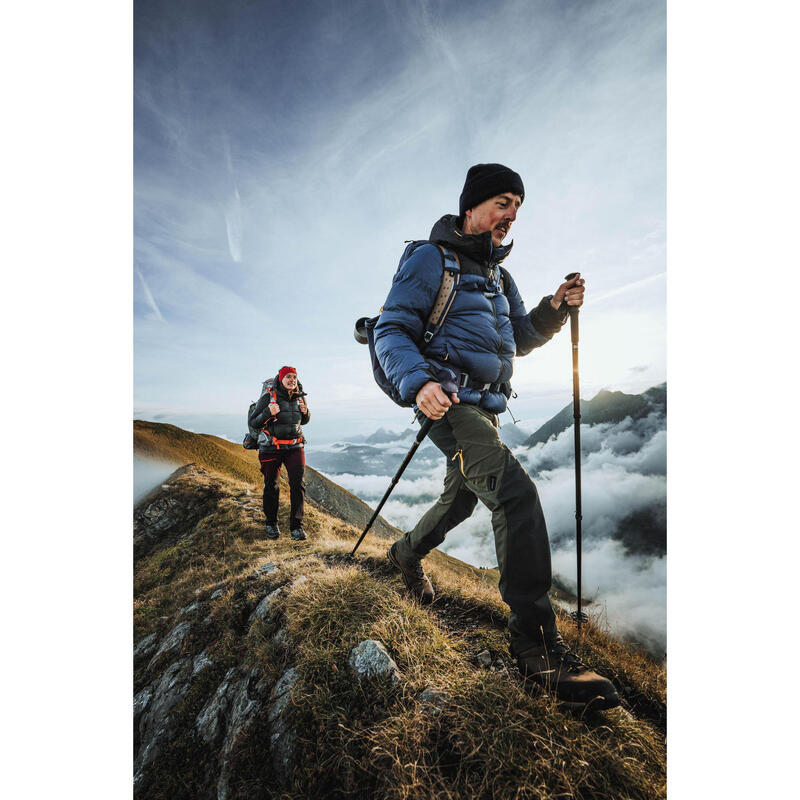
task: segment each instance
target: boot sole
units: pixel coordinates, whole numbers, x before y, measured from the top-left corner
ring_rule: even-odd
[[[606,710],[619,706],[621,702],[618,696],[610,697],[606,697],[598,695],[598,696],[586,702],[563,701],[556,698],[558,706],[566,710],[582,712],[590,711],[592,712]]]
[[[402,568],[394,555],[391,546],[387,551],[387,556],[391,564],[400,571],[402,577],[406,587],[410,594],[422,604],[430,604],[435,597],[422,594],[419,594],[413,590]]]
[[[621,705],[620,699],[616,693],[611,696],[598,695],[586,701],[570,701],[559,698],[557,694],[547,689],[540,683],[520,671],[525,685],[537,696],[542,696],[546,695],[554,699],[559,709],[577,712],[596,711],[607,710]]]

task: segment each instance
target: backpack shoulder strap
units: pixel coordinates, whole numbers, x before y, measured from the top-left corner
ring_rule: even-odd
[[[261,395],[268,393],[271,395],[273,402],[276,402],[276,391],[274,387],[274,379],[266,379],[262,384],[262,388]]]
[[[423,338],[424,343],[428,343],[442,326],[455,298],[461,274],[460,263],[457,254],[442,246],[437,244],[442,260],[442,281],[427,322]]]

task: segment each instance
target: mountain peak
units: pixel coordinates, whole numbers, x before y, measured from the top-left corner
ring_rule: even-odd
[[[635,420],[644,417],[653,412],[664,414],[666,410],[666,382],[647,390],[641,394],[628,394],[617,390],[601,389],[589,402],[581,398],[581,423],[590,425],[610,422],[615,423],[629,417]],[[570,402],[557,414],[533,433],[524,444],[528,447],[545,442],[552,436],[561,433],[573,425],[573,406]]]
[[[380,444],[404,440],[415,435],[415,430],[408,428],[399,433],[385,429],[381,427],[376,431],[367,437],[364,441],[370,444]]]

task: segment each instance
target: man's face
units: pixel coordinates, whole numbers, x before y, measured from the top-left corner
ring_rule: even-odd
[[[281,382],[287,390],[295,390],[297,387],[297,378],[296,374],[291,372],[286,374],[283,378]]]
[[[478,234],[490,231],[494,247],[500,245],[508,233],[522,201],[519,195],[508,192],[493,197],[483,202],[474,208],[465,212],[464,232],[470,234]]]

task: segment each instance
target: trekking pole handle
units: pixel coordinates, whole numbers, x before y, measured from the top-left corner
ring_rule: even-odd
[[[416,437],[416,442],[421,443],[427,435],[435,420],[426,417],[424,421],[421,425]]]
[[[579,307],[568,307],[567,308],[570,318],[571,338],[573,345],[577,344],[579,340],[578,321]],[[575,278],[580,273],[572,272],[565,276],[565,280],[569,281]]]

